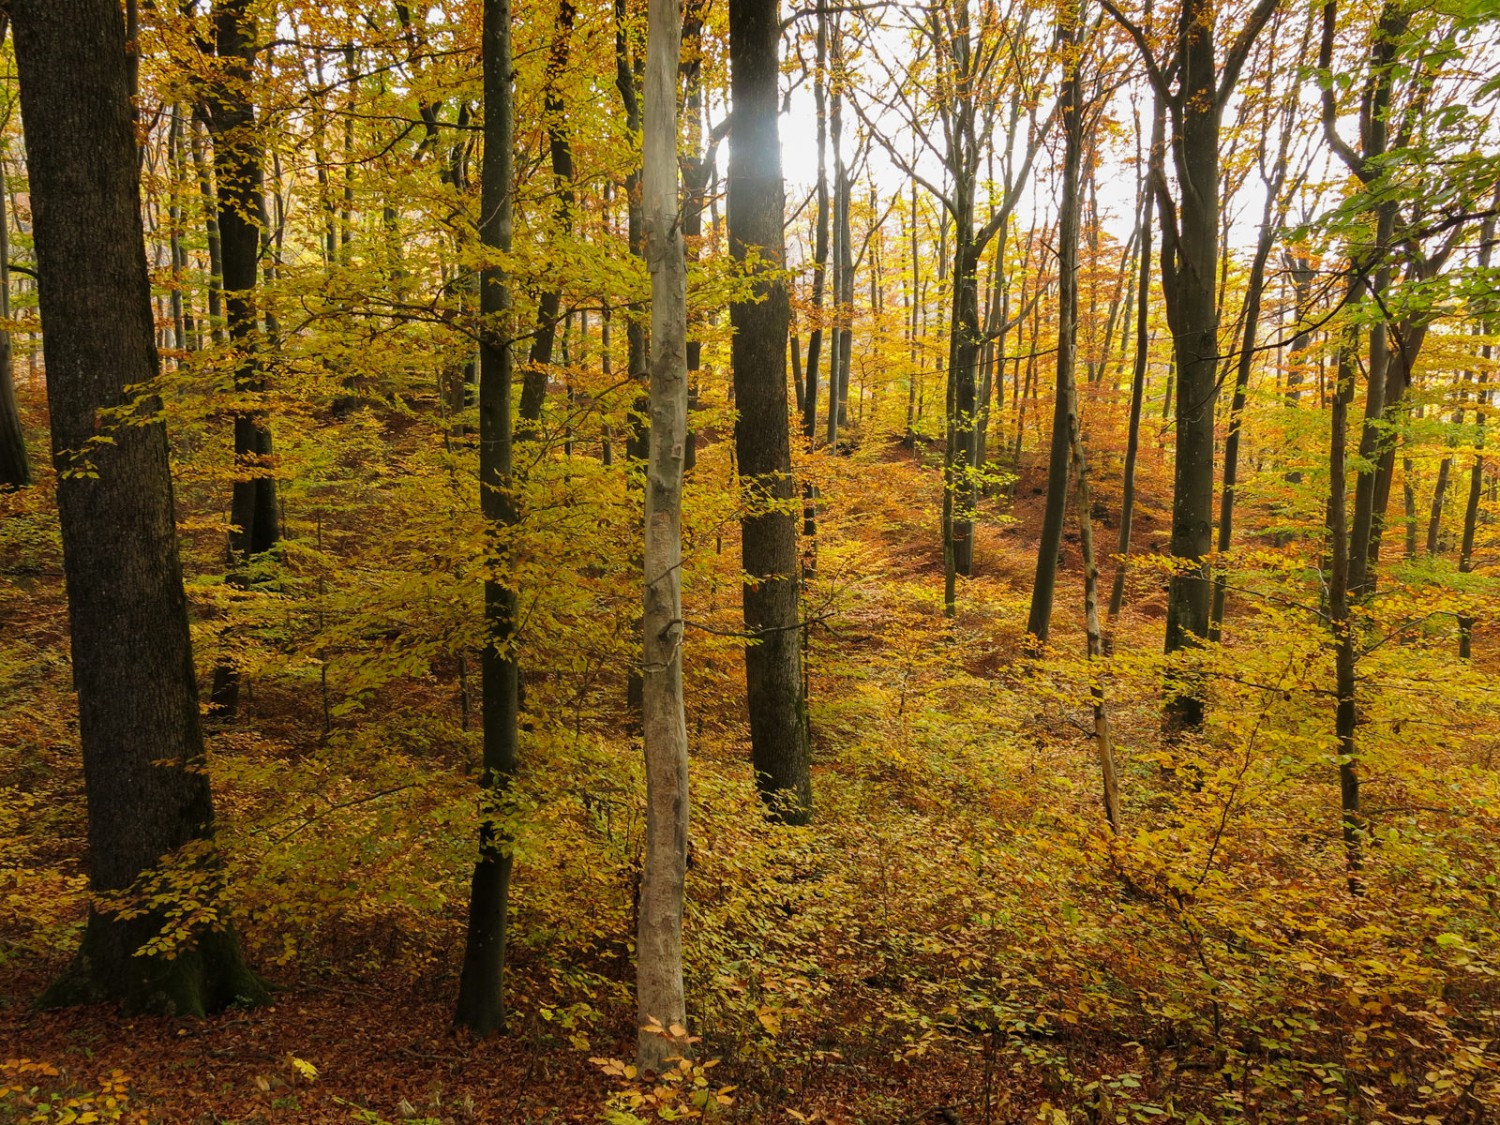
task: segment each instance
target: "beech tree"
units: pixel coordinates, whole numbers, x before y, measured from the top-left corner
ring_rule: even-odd
[[[1223,113],[1255,41],[1276,8],[1278,0],[1259,0],[1241,19],[1221,58],[1216,8],[1209,0],[1179,0],[1164,55],[1154,47],[1144,26],[1130,19],[1110,0],[1100,3],[1134,41],[1157,97],[1167,109],[1176,193],[1163,174],[1153,182],[1161,234],[1161,286],[1173,339],[1176,381],[1174,485],[1170,553],[1179,563],[1169,582],[1165,648],[1169,655],[1197,645],[1209,634],[1211,595],[1207,558],[1212,546],[1215,426],[1219,347],[1217,287],[1221,249],[1219,234],[1220,128]],[[1171,723],[1189,728],[1201,725],[1204,708],[1201,687],[1179,678],[1170,690],[1167,708]]]
[[[49,399],[88,815],[90,909],[79,956],[44,998],[53,1003],[111,999],[131,1010],[193,1015],[266,998],[265,988],[243,961],[235,931],[216,910],[221,877],[213,846],[213,804],[207,775],[178,546],[166,432],[151,388],[159,373],[143,239],[129,61],[121,9],[115,0],[16,0],[11,4],[26,140]],[[184,896],[200,900],[184,933],[168,931],[168,904]]]
[[[688,836],[688,751],[682,675],[681,517],[687,401],[687,258],[681,232],[677,148],[677,80],[682,24],[679,0],[650,0],[643,108],[643,216],[646,255],[652,282],[650,354],[650,423],[645,515],[642,710],[647,786],[647,818],[637,926],[637,1065],[660,1071],[666,1059],[688,1054],[682,962],[682,933]]]
[[[8,328],[0,326],[0,487],[22,488],[31,482],[31,471],[14,387],[12,338]],[[11,313],[9,254],[9,218],[4,183],[0,182],[0,320],[9,320]],[[7,21],[0,17],[0,42],[3,42],[4,25]],[[4,180],[5,165],[0,158],[0,181]]]
[[[733,120],[728,175],[728,236],[732,254],[755,272],[752,298],[731,305],[736,447],[745,512],[741,519],[747,696],[756,782],[775,815],[790,823],[805,823],[811,816],[811,789],[802,668],[795,491],[791,468],[786,363],[789,304],[782,270],[784,197],[777,121],[780,32],[776,0],[734,0],[729,9]]]
[[[511,296],[503,266],[496,260],[511,249],[513,230],[513,61],[510,0],[484,0],[482,37],[484,114],[479,241],[490,255],[480,271],[479,468],[480,503],[491,547],[502,567],[508,546],[506,535],[518,520],[512,461],[512,411],[513,353],[508,337]],[[503,986],[512,855],[506,824],[506,796],[517,767],[520,669],[516,651],[517,594],[513,586],[493,574],[484,580],[484,645],[481,657],[484,738],[479,853],[471,883],[467,936],[454,1023],[484,1036],[504,1027]]]
[[[264,193],[263,151],[251,95],[258,44],[256,23],[247,0],[216,0],[212,8],[214,75],[203,95],[200,109],[213,139],[213,165],[216,188],[215,234],[219,250],[228,342],[234,353],[234,387],[243,400],[234,415],[234,446],[237,474],[232,493],[228,555],[231,581],[242,585],[249,581],[246,571],[252,560],[274,548],[281,535],[275,478],[271,470],[271,432],[256,399],[267,389],[259,311],[256,296],[267,220]],[[221,662],[216,668],[210,708],[218,717],[233,718],[238,706],[239,674],[231,662]]]

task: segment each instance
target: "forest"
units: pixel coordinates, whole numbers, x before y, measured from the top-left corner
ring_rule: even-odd
[[[668,1122],[912,1125],[1500,1122],[1500,461],[1488,451],[1500,422],[1500,7],[1489,0],[0,0],[0,1125]]]

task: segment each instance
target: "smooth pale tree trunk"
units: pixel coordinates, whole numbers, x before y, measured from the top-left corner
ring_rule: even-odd
[[[267,391],[256,297],[263,232],[267,226],[263,186],[263,156],[251,95],[258,32],[246,0],[218,0],[212,9],[219,71],[205,94],[206,115],[213,142],[217,210],[227,334],[235,356],[234,382],[237,394],[251,404],[235,412],[234,443],[237,477],[232,490],[228,552],[230,580],[242,586],[249,583],[245,570],[258,557],[273,549],[281,538],[276,483],[271,471],[272,442],[264,411],[253,404]],[[232,720],[238,708],[239,672],[232,662],[223,659],[215,669],[209,712],[219,718]]]
[[[222,346],[225,340],[223,297],[222,247],[218,221],[218,206],[210,163],[204,152],[203,126],[195,120],[192,124],[192,132],[190,149],[204,211],[205,234],[209,264],[207,283],[207,302],[210,339],[215,346]]]
[[[643,124],[643,212],[646,252],[652,283],[650,362],[650,431],[646,478],[643,633],[643,726],[647,787],[647,819],[637,928],[637,1064],[644,1070],[661,1071],[667,1059],[689,1054],[682,963],[682,934],[688,829],[688,752],[682,680],[681,508],[687,397],[686,352],[686,257],[679,221],[676,78],[680,53],[681,13],[678,0],[649,0]]]
[[[734,123],[728,170],[728,234],[731,253],[742,264],[754,254],[762,269],[752,299],[731,304],[733,382],[738,415],[735,427],[736,450],[745,515],[741,518],[747,691],[754,769],[759,790],[775,816],[788,823],[805,823],[811,816],[812,802],[802,670],[798,560],[785,364],[789,311],[787,290],[778,273],[784,265],[783,223],[784,197],[777,118],[780,32],[776,0],[733,0],[728,11]]]
[[[31,473],[14,385],[12,339],[9,331],[0,324],[0,489],[25,487],[31,483]],[[8,320],[11,314],[9,258],[9,218],[5,185],[7,165],[0,148],[0,319]],[[4,23],[0,19],[0,40],[4,40]]]
[[[506,796],[517,765],[520,668],[516,653],[517,593],[504,580],[491,577],[484,582],[485,643],[481,659],[483,710],[482,816],[479,833],[479,853],[472,879],[466,942],[454,1023],[482,1036],[504,1028],[503,985],[512,856],[506,823]],[[503,560],[507,550],[506,534],[518,521],[512,462],[512,417],[513,358],[509,342],[511,297],[503,269],[488,263],[480,269],[479,432],[480,503],[493,551]],[[510,0],[484,0],[482,36],[484,103],[480,244],[505,255],[511,250],[513,225],[513,73]]]
[[[124,893],[175,853],[178,891],[212,902],[223,879],[213,856],[213,818],[178,548],[166,433],[156,399],[134,397],[159,374],[143,236],[125,26],[116,0],[16,0],[11,4],[26,142],[52,432],[88,817],[88,875],[94,897],[79,957],[43,1000],[50,1003],[120,1000],[128,1010],[190,1015],[265,999],[265,988],[245,965],[233,929],[197,927],[174,957],[140,952],[164,933],[164,912],[153,908],[127,920],[99,905],[99,897]],[[133,416],[129,423],[106,420],[114,410]]]

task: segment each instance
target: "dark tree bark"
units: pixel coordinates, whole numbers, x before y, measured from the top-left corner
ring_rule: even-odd
[[[1242,421],[1253,363],[1268,261],[1277,235],[1285,220],[1285,204],[1278,208],[1279,198],[1285,180],[1287,155],[1291,133],[1291,116],[1283,114],[1280,148],[1271,167],[1266,169],[1262,150],[1262,180],[1266,195],[1260,228],[1246,288],[1241,344],[1238,355],[1224,451],[1224,463],[1216,544],[1217,551],[1223,556],[1232,546]],[[1215,577],[1210,616],[1210,640],[1220,641],[1226,604],[1227,578],[1222,566]]]
[[[90,890],[96,896],[123,894],[170,856],[183,877],[201,879],[191,894],[214,896],[221,878],[212,854],[213,819],[178,549],[166,433],[155,398],[136,396],[159,375],[143,239],[124,21],[116,0],[16,0],[12,5],[28,161],[52,429],[88,812]],[[232,928],[201,926],[175,956],[139,952],[162,935],[164,915],[152,909],[128,921],[96,905],[90,913],[79,958],[43,999],[52,1002],[116,999],[132,1010],[193,1014],[266,998],[264,987],[245,965]],[[107,410],[134,414],[129,423],[108,420]]]
[[[1348,885],[1352,894],[1360,892],[1363,855],[1364,822],[1360,806],[1360,765],[1357,741],[1357,639],[1351,615],[1351,546],[1347,520],[1346,475],[1347,414],[1354,395],[1353,332],[1338,353],[1338,383],[1332,400],[1328,518],[1331,561],[1328,594],[1328,612],[1335,657],[1335,733],[1338,741],[1342,824]]]
[[[699,261],[704,212],[707,208],[710,181],[715,172],[717,140],[711,139],[705,152],[703,130],[702,39],[707,0],[684,0],[681,57],[679,69],[684,90],[683,103],[687,152],[682,160],[684,198],[682,228],[690,264]],[[692,419],[699,406],[697,374],[701,368],[702,346],[690,323],[690,335],[686,345],[688,380],[688,428],[685,441],[683,471],[688,474],[697,467],[697,436],[692,427]]]
[[[627,345],[627,375],[632,385],[632,408],[625,443],[625,455],[628,466],[642,466],[649,454],[648,356],[646,327],[638,309],[628,309],[626,325]],[[632,49],[627,33],[628,0],[614,0],[616,85],[625,114],[627,131],[639,136],[642,128],[641,101],[639,90],[641,62]],[[630,252],[644,260],[644,218],[641,199],[642,171],[636,166],[626,175],[624,183],[627,206],[627,238]],[[644,683],[638,663],[633,662],[627,674],[626,695],[628,708],[633,715],[641,715],[644,699]]]
[[[1169,655],[1198,645],[1209,633],[1211,590],[1206,560],[1212,545],[1215,425],[1219,344],[1218,310],[1220,134],[1223,111],[1253,45],[1279,0],[1259,0],[1219,61],[1212,0],[1181,0],[1170,60],[1159,63],[1142,29],[1126,20],[1110,0],[1102,5],[1136,40],[1156,91],[1171,115],[1171,146],[1177,186],[1176,199],[1164,176],[1153,177],[1162,236],[1161,263],[1162,290],[1173,341],[1176,384],[1176,445],[1170,554],[1181,563],[1169,581],[1165,650]],[[1204,708],[1201,687],[1190,678],[1174,676],[1168,688],[1167,721],[1172,727],[1195,728],[1202,724]]]
[[[777,118],[780,34],[776,0],[733,0],[728,11],[734,121],[728,172],[728,231],[731,254],[742,263],[755,252],[762,267],[753,299],[731,305],[733,379],[738,416],[735,427],[736,451],[746,512],[742,518],[743,604],[748,645],[745,652],[752,753],[758,788],[775,815],[788,823],[805,823],[811,816],[811,789],[801,658],[797,534],[792,504],[795,492],[791,466],[785,355],[790,310],[786,286],[776,273],[784,264],[783,224],[784,196]]]
[[[517,591],[492,577],[484,587],[486,642],[482,655],[484,813],[479,831],[479,854],[472,880],[466,944],[454,1023],[482,1036],[504,1028],[503,983],[512,856],[504,823],[506,794],[516,769],[520,672],[515,650]],[[512,474],[512,406],[513,360],[504,320],[512,304],[503,270],[489,265],[480,271],[479,435],[481,508],[496,551],[504,552],[504,533],[518,521]],[[512,242],[513,110],[510,0],[484,0],[482,33],[484,101],[480,242],[487,247],[508,253]]]
[[[827,10],[820,8],[817,14],[816,35],[816,68],[813,76],[817,134],[817,177],[813,259],[812,300],[814,323],[810,334],[805,373],[805,390],[803,398],[803,430],[811,450],[816,441],[816,411],[824,329],[822,318],[829,248],[830,205],[826,163],[827,133]]]
[[[1049,461],[1048,485],[1027,628],[1028,647],[1037,653],[1048,641],[1065,512],[1074,432],[1077,427],[1076,363],[1078,300],[1078,254],[1080,227],[1084,105],[1077,58],[1066,64],[1059,110],[1065,137],[1065,147],[1059,203],[1058,314],[1059,318],[1053,427]],[[1076,29],[1063,23],[1058,30],[1070,55],[1075,54],[1080,41]],[[1091,513],[1085,509],[1078,514],[1081,526],[1091,520]]]
[[[1477,435],[1461,536],[1458,570],[1462,575],[1472,572],[1474,547],[1486,465],[1484,451],[1486,414],[1491,403],[1488,370],[1483,370],[1479,375],[1476,393]],[[1490,266],[1497,220],[1492,216],[1482,222],[1480,236],[1479,267],[1484,270]],[[1465,615],[1459,618],[1459,657],[1464,660],[1471,660],[1474,619]],[[1492,298],[1481,306],[1481,318],[1474,331],[1482,335],[1492,335],[1498,326],[1494,317],[1494,302]],[[1495,350],[1491,344],[1481,346],[1481,357],[1488,362],[1494,358]]]
[[[1121,512],[1117,552],[1120,558],[1113,582],[1107,617],[1111,645],[1113,625],[1123,608],[1126,577],[1132,538],[1141,417],[1144,399],[1150,337],[1148,321],[1152,247],[1151,190],[1148,184],[1153,173],[1147,173],[1142,182],[1140,192],[1140,252],[1137,283],[1138,302],[1135,311],[1135,351],[1133,365],[1127,443],[1123,475]],[[1155,103],[1149,160],[1158,164],[1162,158],[1165,111],[1159,99]]]
[[[203,110],[213,141],[213,159],[217,190],[217,217],[228,341],[235,354],[234,380],[237,393],[253,401],[266,390],[256,298],[263,232],[267,227],[263,187],[263,156],[251,97],[257,33],[247,0],[219,0],[214,6],[215,49],[221,68],[205,96]],[[253,407],[235,412],[234,447],[238,475],[232,490],[228,559],[231,580],[243,585],[248,581],[243,571],[253,559],[273,549],[280,537],[275,477],[271,474],[272,442],[264,411]],[[209,710],[219,718],[232,719],[238,706],[239,674],[231,663],[221,662],[215,670]]]
[[[571,232],[575,195],[573,187],[574,164],[567,126],[567,108],[561,85],[569,60],[575,13],[571,0],[559,0],[548,64],[544,107],[551,169],[557,194],[555,218],[563,233]],[[521,440],[533,439],[539,435],[541,417],[547,389],[560,316],[561,291],[554,287],[544,292],[538,301],[537,326],[522,384],[516,437]]]

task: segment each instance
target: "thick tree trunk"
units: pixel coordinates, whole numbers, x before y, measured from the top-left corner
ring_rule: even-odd
[[[1176,445],[1170,553],[1180,564],[1169,581],[1165,649],[1169,655],[1192,647],[1208,636],[1211,593],[1206,560],[1212,546],[1214,431],[1219,346],[1216,287],[1218,261],[1220,101],[1218,97],[1212,10],[1208,0],[1183,0],[1180,22],[1182,75],[1173,146],[1179,192],[1174,224],[1163,185],[1157,188],[1163,208],[1162,278],[1173,343],[1176,378]],[[1191,728],[1201,725],[1204,705],[1200,688],[1191,680],[1177,677],[1171,685],[1167,707],[1169,724]]]
[[[472,879],[466,943],[454,1023],[482,1036],[504,1028],[503,984],[512,857],[505,823],[506,795],[516,769],[518,743],[519,665],[516,653],[517,593],[500,579],[487,578],[484,585],[485,643],[481,660],[483,708],[483,811],[479,834],[479,853]],[[504,551],[504,533],[518,521],[513,477],[511,408],[513,363],[507,319],[512,300],[503,270],[492,265],[480,270],[479,442],[481,507],[494,551]],[[480,242],[504,254],[511,250],[513,219],[513,78],[510,0],[484,0],[482,37],[484,104]]]
[[[650,433],[646,483],[643,638],[643,724],[647,785],[647,819],[637,929],[637,1063],[643,1070],[661,1071],[668,1058],[689,1055],[682,964],[682,937],[689,808],[687,739],[682,681],[681,508],[687,393],[686,366],[686,258],[679,222],[676,81],[680,51],[681,15],[677,0],[649,0],[643,151],[643,211],[648,265],[652,279]]]
[[[162,939],[165,917],[155,908],[126,921],[103,905],[102,897],[141,892],[141,878],[171,860],[167,888],[211,902],[221,878],[212,851],[213,819],[178,549],[166,433],[155,399],[131,400],[132,389],[156,379],[158,368],[142,229],[125,26],[115,0],[13,0],[13,13],[30,181],[52,429],[88,814],[88,871],[93,903],[78,960],[44,999],[56,1003],[113,998],[131,1009],[191,1015],[265,997],[264,987],[245,966],[232,928],[194,927],[185,947],[149,954],[141,952]],[[113,410],[135,415],[130,424],[106,420]]]
[[[752,755],[758,787],[775,816],[789,823],[804,823],[811,817],[811,792],[802,670],[797,540],[788,423],[785,358],[789,309],[785,284],[773,273],[758,280],[754,298],[731,305],[733,381],[738,415],[735,428],[736,451],[746,514],[742,517],[743,603],[748,645],[745,654]],[[729,24],[734,122],[728,170],[728,232],[731,254],[742,263],[754,252],[765,271],[779,271],[784,263],[783,226],[784,198],[777,119],[780,35],[776,0],[732,0]]]

